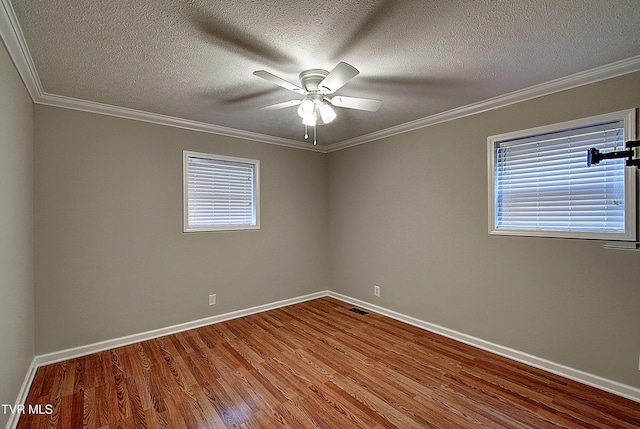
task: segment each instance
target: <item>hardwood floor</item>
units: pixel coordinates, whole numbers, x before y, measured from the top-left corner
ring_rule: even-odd
[[[52,405],[52,414],[23,414],[17,428],[337,428],[557,428],[640,428],[640,404],[480,350],[374,313],[359,315],[349,311],[350,305],[331,298],[315,300],[38,368],[26,404]]]

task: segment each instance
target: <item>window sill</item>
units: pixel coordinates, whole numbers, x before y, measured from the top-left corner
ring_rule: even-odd
[[[640,251],[640,242],[608,242],[603,245],[603,248],[608,249],[617,250]]]

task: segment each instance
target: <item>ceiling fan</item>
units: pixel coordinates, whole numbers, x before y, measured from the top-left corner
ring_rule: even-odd
[[[286,101],[261,108],[261,110],[276,110],[299,105],[298,115],[302,118],[302,122],[305,126],[305,139],[308,138],[307,126],[314,127],[314,146],[316,142],[316,125],[331,123],[336,117],[336,113],[331,106],[376,112],[381,105],[381,101],[372,99],[331,95],[360,73],[356,68],[345,62],[341,62],[330,72],[320,69],[312,69],[301,72],[299,76],[300,86],[292,83],[264,70],[256,70],[253,74],[277,85],[304,96],[304,98]]]

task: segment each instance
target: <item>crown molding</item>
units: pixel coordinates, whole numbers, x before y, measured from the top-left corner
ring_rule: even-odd
[[[324,153],[327,151],[324,147],[310,145],[306,143],[288,139],[206,123],[127,108],[62,96],[44,93],[41,98],[34,103],[77,110],[151,123],[207,133],[282,146],[299,149]]]
[[[22,32],[12,7],[9,0],[0,0],[0,34],[7,50],[33,101],[36,102],[42,97],[43,91],[37,72]]]
[[[46,93],[43,88],[23,34],[12,6],[9,0],[0,0],[0,34],[9,54],[29,93],[34,103],[112,116],[208,133],[305,150],[326,153],[326,148],[321,146],[314,146],[304,142],[211,124],[132,109],[68,97]]]
[[[444,122],[507,106],[513,104],[627,74],[640,71],[640,55],[575,74],[446,111],[371,133],[325,146],[314,146],[294,140],[158,114],[46,93],[43,88],[21,29],[9,0],[0,0],[0,35],[34,103],[107,115],[243,139],[322,153],[328,153],[371,142]]]
[[[503,107],[521,102],[589,84],[635,72],[640,71],[640,56],[636,56],[599,67],[505,94],[429,116],[354,138],[326,146],[327,153],[389,137],[448,121]]]

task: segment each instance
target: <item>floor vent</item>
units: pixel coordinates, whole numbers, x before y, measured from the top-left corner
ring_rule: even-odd
[[[366,315],[369,313],[365,311],[354,307],[349,310],[350,311],[360,315]]]

